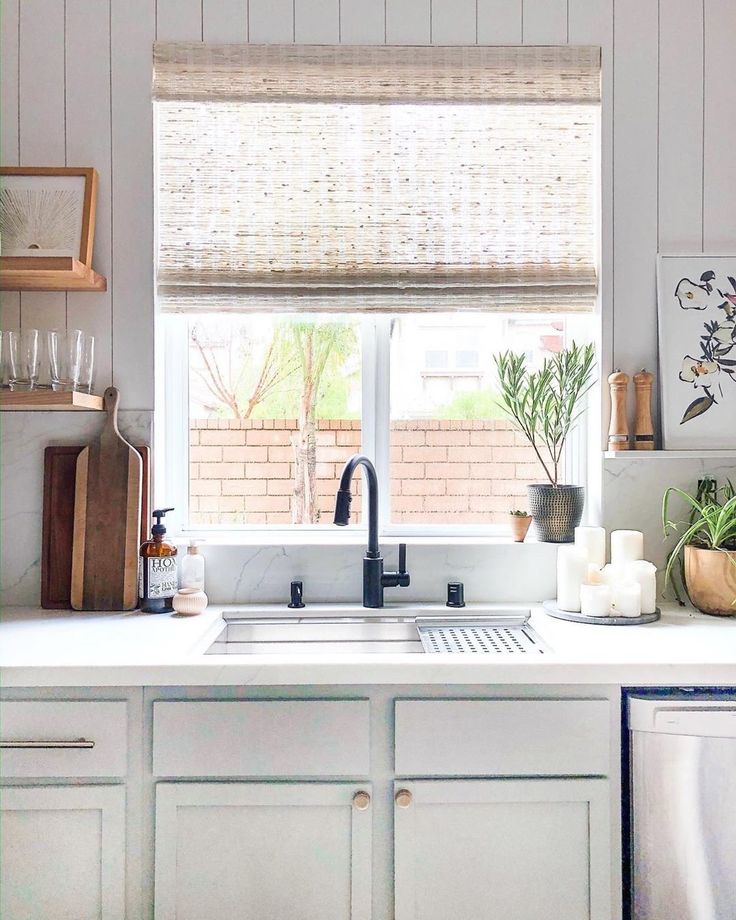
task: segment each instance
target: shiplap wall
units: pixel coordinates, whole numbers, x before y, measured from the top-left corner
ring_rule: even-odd
[[[603,47],[604,85],[602,189],[602,277],[604,373],[614,364],[631,371],[656,362],[655,256],[657,251],[733,251],[736,242],[736,84],[731,75],[736,35],[736,0],[2,0],[2,159],[8,165],[94,165],[100,173],[95,268],[109,277],[106,294],[3,294],[2,326],[82,327],[97,334],[97,385],[118,384],[127,408],[153,408],[153,268],[152,124],[150,98],[151,45],[154,39],[258,42],[444,44],[501,43],[594,43]]]

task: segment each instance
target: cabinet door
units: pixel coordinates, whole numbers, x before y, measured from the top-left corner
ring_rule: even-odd
[[[2,832],[0,836],[0,917],[4,920],[124,920],[125,864],[125,791],[123,787],[88,786],[4,788],[0,793]]]
[[[610,920],[610,841],[607,784],[604,780],[569,780],[409,781],[395,784],[395,880],[396,920],[483,920],[507,918],[522,920]]]
[[[159,783],[156,791],[155,920],[286,920],[369,920],[371,913],[371,805],[369,784],[185,783]]]

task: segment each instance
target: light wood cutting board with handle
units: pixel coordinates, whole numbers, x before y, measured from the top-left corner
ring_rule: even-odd
[[[138,598],[137,574],[140,530],[140,511],[142,480],[142,459],[136,450],[120,435],[117,424],[119,393],[115,387],[105,389],[103,397],[107,418],[101,436],[82,451],[77,459],[71,587],[71,604],[75,610],[128,610],[136,607]]]

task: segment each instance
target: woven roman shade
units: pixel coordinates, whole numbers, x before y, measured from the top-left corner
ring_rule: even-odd
[[[480,309],[511,311],[582,312],[592,310],[596,299],[596,150],[600,96],[600,51],[589,47],[398,47],[213,45],[157,43],[154,50],[157,139],[158,225],[157,295],[164,311],[276,310],[322,312]]]

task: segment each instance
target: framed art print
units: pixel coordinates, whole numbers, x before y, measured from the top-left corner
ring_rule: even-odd
[[[63,257],[76,259],[86,265],[91,265],[93,245],[97,173],[92,167],[1,167],[0,172],[0,235],[3,258],[18,259]]]
[[[680,255],[660,255],[658,259],[658,314],[659,360],[662,413],[663,447],[667,450],[703,450],[736,448],[736,256]]]

